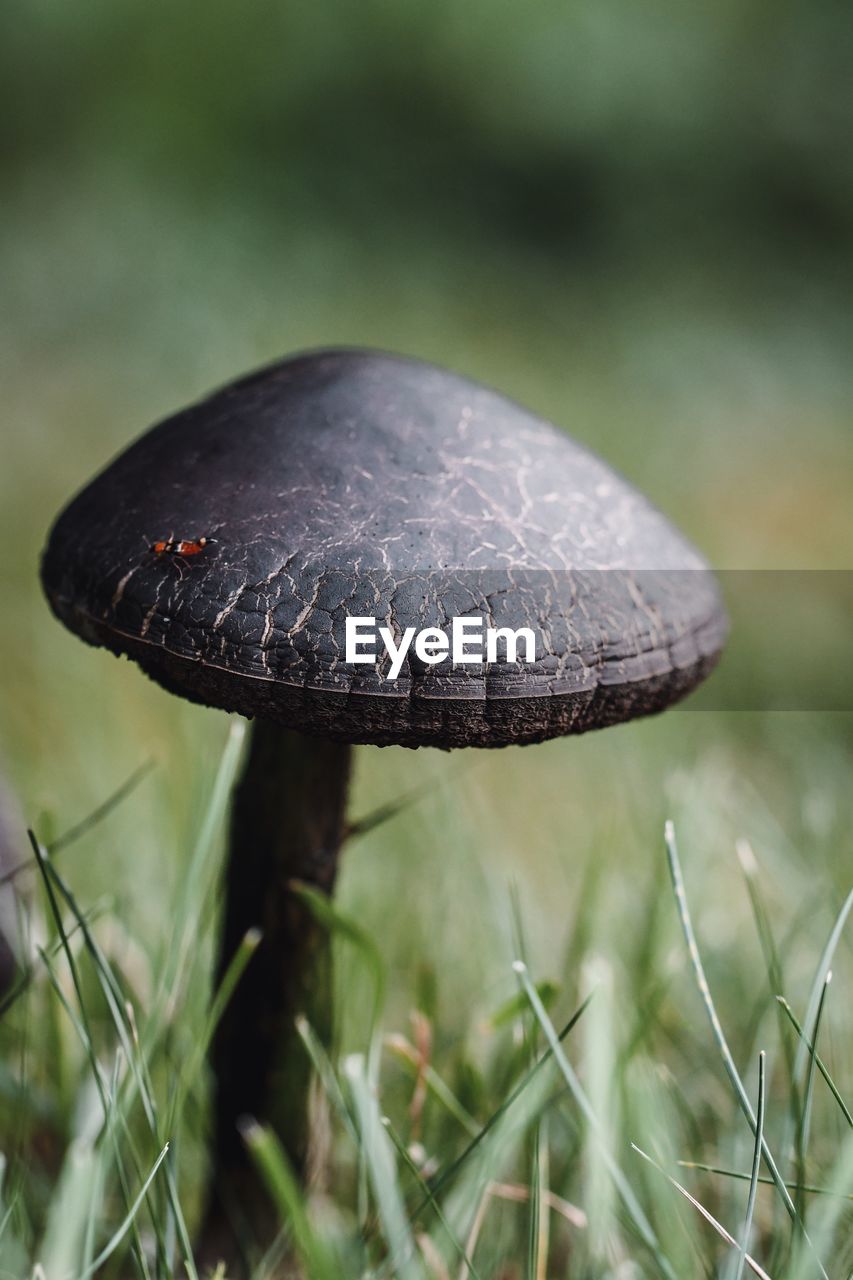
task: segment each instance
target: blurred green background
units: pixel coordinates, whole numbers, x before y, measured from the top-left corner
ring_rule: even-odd
[[[77,487],[148,424],[251,366],[299,348],[343,342],[417,354],[494,384],[588,442],[657,502],[721,568],[850,568],[853,521],[850,340],[853,317],[853,8],[823,1],[576,4],[373,0],[352,4],[6,0],[0,11],[0,245],[3,426],[0,447],[0,670],[0,752],[28,819],[49,832],[76,822],[147,758],[158,766],[120,812],[67,853],[67,873],[83,901],[110,900],[112,944],[145,986],[169,930],[169,902],[227,730],[225,716],[179,705],[125,663],[86,649],[52,620],[37,587],[37,559],[51,518]],[[789,947],[791,999],[802,998],[851,873],[853,718],[848,714],[698,712],[685,706],[660,719],[584,739],[492,754],[360,750],[353,803],[357,812],[423,783],[427,798],[347,852],[340,902],[373,932],[391,969],[388,1025],[402,1025],[426,971],[437,975],[440,1036],[447,1046],[482,1035],[482,1019],[513,991],[510,886],[516,884],[534,969],[577,994],[583,956],[603,953],[619,977],[651,946],[668,974],[682,963],[662,858],[662,819],[676,818],[703,937],[737,1046],[749,1053],[761,1022],[754,1005],[766,992],[733,842],[751,839]],[[674,1071],[697,1054],[704,1031],[689,980],[677,976],[651,1050]],[[681,1082],[710,1149],[730,1109],[691,1068]],[[346,973],[344,1043],[355,1043],[366,996]],[[202,1008],[204,982],[187,1007]]]

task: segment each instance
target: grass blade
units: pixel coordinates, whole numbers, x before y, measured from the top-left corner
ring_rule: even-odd
[[[110,814],[139,784],[150,773],[154,766],[154,760],[148,760],[141,765],[109,796],[89,814],[79,822],[54,839],[45,844],[46,851],[52,856],[80,838]],[[0,887],[12,880],[31,866],[30,861],[24,861],[3,872],[0,876]]]
[[[247,966],[261,941],[261,931],[252,927],[247,932],[233,955],[211,1003],[202,1032],[195,1042],[190,1056],[180,1073],[178,1084],[173,1093],[166,1126],[168,1131],[172,1131],[181,1115],[194,1080],[201,1071],[215,1030]]]
[[[426,1088],[444,1107],[472,1138],[479,1134],[479,1127],[476,1121],[465,1108],[442,1078],[431,1065],[427,1064],[423,1069],[423,1077]],[[402,1034],[392,1033],[384,1037],[385,1046],[401,1063],[417,1071],[418,1067],[418,1058],[414,1046]]]
[[[241,757],[247,726],[245,721],[236,718],[231,725],[201,825],[175,905],[173,917],[176,922],[159,981],[160,1002],[149,1018],[147,1038],[156,1042],[160,1037],[168,1007],[175,1002],[181,975],[189,972],[188,956],[195,944],[201,905],[208,897],[211,877],[209,863],[215,837],[221,826],[229,803]]]
[[[813,1059],[818,1070],[821,1074],[842,1112],[849,1126],[853,1129],[853,1115],[843,1099],[823,1061],[817,1053],[815,1045],[809,1040],[797,1019],[788,1001],[782,995],[777,995],[776,999],[796,1031],[803,1041]]]
[[[297,1252],[307,1275],[313,1280],[338,1280],[339,1273],[329,1250],[316,1236],[306,1210],[303,1194],[285,1153],[275,1134],[252,1119],[246,1119],[241,1126],[241,1133],[251,1155],[285,1224],[289,1229]]]
[[[393,1127],[390,1120],[383,1116],[382,1123],[389,1135],[400,1157],[426,1193],[437,1219],[454,1249],[474,1280],[481,1280],[462,1243],[458,1239],[440,1206],[430,1191],[428,1184],[412,1159],[402,1140]]]
[[[94,1275],[115,1251],[134,1224],[138,1212],[159,1169],[169,1150],[170,1145],[166,1144],[160,1153],[143,1185],[138,1193],[121,1225],[101,1252],[87,1268],[79,1274],[78,1280],[88,1280],[88,1277]]]
[[[385,969],[381,955],[372,938],[359,924],[337,908],[328,895],[305,883],[291,880],[290,887],[295,896],[307,906],[317,922],[332,935],[336,935],[352,944],[365,959],[373,984],[373,1005],[368,1040],[372,1046],[385,997]]]
[[[751,1173],[726,1169],[721,1167],[693,1161],[679,1160],[678,1165],[682,1168],[689,1169],[747,1182],[751,1181]],[[821,1195],[831,1195],[838,1194],[827,1188],[809,1184],[801,1185],[791,1182],[787,1182],[788,1190],[795,1192],[800,1190],[810,1194]],[[771,1186],[776,1185],[771,1177],[762,1175],[757,1178],[758,1184]],[[853,1195],[849,1195],[845,1197],[853,1202]]]
[[[79,839],[111,814],[137,787],[152,771],[155,763],[153,759],[149,759],[136,768],[122,784],[87,816],[47,844],[47,850],[51,856],[64,849]]]
[[[389,1255],[389,1264],[392,1274],[400,1280],[425,1280],[406,1213],[398,1180],[392,1145],[381,1119],[377,1102],[366,1073],[363,1055],[352,1055],[346,1061],[344,1068],[352,1093],[359,1124],[361,1145]]]
[[[358,838],[367,834],[410,808],[434,790],[434,784],[410,789],[398,798],[382,803],[361,817],[353,820],[346,825],[344,836],[346,841]]]
[[[804,1180],[809,1137],[815,1070],[815,1054],[826,997],[832,974],[830,969],[826,975],[817,1008],[815,1019],[811,1051],[808,1058],[808,1064],[800,1128],[799,1127],[797,1144],[799,1165],[801,1172],[801,1180]],[[801,1202],[801,1213],[803,1207]]]
[[[736,1280],[741,1280],[747,1255],[753,1219],[760,1169],[765,1110],[765,1051],[759,1053],[759,1069],[756,1130],[747,1207],[743,1230],[739,1261],[736,1273]]]
[[[314,1030],[304,1015],[297,1015],[295,1022],[296,1029],[310,1058],[318,1079],[336,1115],[357,1147],[358,1143],[358,1132],[351,1112],[340,1086],[328,1053]]]
[[[85,1246],[86,1234],[98,1190],[99,1159],[90,1138],[77,1135],[73,1140],[66,1153],[56,1190],[48,1211],[44,1235],[39,1252],[39,1259],[48,1277],[76,1275]]]
[[[632,1143],[632,1147],[640,1156],[665,1177],[676,1190],[687,1200],[727,1243],[734,1247],[738,1247],[735,1239],[703,1205],[672,1177],[649,1155],[636,1145]],[[768,1274],[748,1253],[745,1259],[747,1264],[759,1280],[771,1280]]]
[[[367,1065],[369,1078],[374,1087],[378,1078],[381,1052],[380,1020],[385,998],[385,968],[380,952],[370,936],[359,924],[337,908],[328,896],[310,885],[297,881],[290,881],[290,889],[309,910],[319,924],[327,930],[332,938],[336,935],[353,945],[365,960],[373,986],[373,998],[367,1031]],[[358,1197],[359,1205],[359,1220],[364,1224],[367,1211],[367,1172],[364,1165],[364,1147],[359,1145]]]
[[[601,1137],[599,1122],[574,1071],[564,1053],[556,1032],[530,978],[526,965],[521,961],[516,961],[512,967],[518,975],[535,1015],[573,1096],[588,1125],[597,1138]],[[677,1280],[671,1265],[663,1252],[654,1230],[627,1179],[604,1142],[601,1142],[601,1158],[609,1173],[628,1213],[641,1237],[655,1258],[663,1274],[670,1280]]]
[[[45,858],[44,868],[53,886],[63,897],[81,932],[125,1056],[131,1068],[131,1083],[139,1093],[147,1123],[158,1145],[165,1145],[153,1092],[147,1072],[146,1061],[136,1030],[132,1007],[126,999],[118,979],[93,935],[86,917],[80,909],[73,895],[51,862]],[[190,1280],[197,1280],[197,1274],[181,1207],[178,1198],[175,1174],[170,1161],[166,1163],[166,1183],[169,1205],[181,1243],[184,1265]],[[158,1246],[162,1252],[165,1244],[157,1215],[152,1210],[152,1218],[158,1238]],[[131,1087],[125,1087],[122,1109],[127,1112],[134,1096]],[[119,1163],[119,1172],[127,1202],[128,1192],[125,1178]],[[140,1166],[131,1143],[134,1166],[140,1177]],[[129,1140],[126,1122],[123,1118],[122,1123]],[[115,1160],[119,1160],[118,1145]]]
[[[759,865],[755,854],[748,840],[742,838],[736,841],[735,849],[742,871],[767,971],[771,995],[784,990],[786,985],[783,966],[770,921],[759,887]],[[790,1043],[790,1038],[783,1034],[781,1038],[788,1074],[791,1079],[788,1104],[789,1122],[797,1133],[802,1125],[802,1100],[800,1091],[793,1082],[795,1050]],[[805,1180],[805,1170],[800,1166],[796,1173],[796,1182],[802,1184]],[[785,1026],[781,1008],[778,1012],[780,1026]]]
[[[818,964],[809,999],[806,1016],[803,1025],[808,1039],[814,1042],[816,1038],[814,1028],[828,972],[831,968],[834,954],[849,915],[853,906],[853,891],[851,889],[837,917]],[[794,1074],[797,1085],[802,1086],[809,1059],[809,1051],[801,1041],[795,1061]]]
[[[837,1260],[839,1249],[835,1247],[839,1242],[837,1238],[839,1221],[853,1190],[853,1136],[847,1134],[830,1177],[831,1194],[822,1202],[821,1212],[816,1218],[814,1226],[814,1241],[827,1256]],[[808,1280],[811,1269],[811,1261],[802,1244],[790,1270],[790,1280]],[[849,1245],[849,1232],[845,1239]]]
[[[554,1055],[550,1046],[525,1074],[506,1100],[499,1106],[464,1150],[447,1168],[430,1180],[430,1195],[435,1196],[455,1177],[476,1149],[524,1092],[537,1074]],[[590,993],[557,1035],[558,1042],[562,1043],[576,1025],[592,999],[592,993]],[[420,1202],[411,1216],[412,1220],[416,1219],[430,1201],[428,1197]]]
[[[546,1280],[550,1245],[549,1177],[550,1173],[548,1112],[539,1119],[535,1132],[530,1220],[531,1243],[530,1280]]]

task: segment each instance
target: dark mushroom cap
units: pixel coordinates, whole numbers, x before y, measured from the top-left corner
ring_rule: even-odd
[[[190,699],[333,738],[382,744],[498,746],[578,732],[660,710],[695,686],[713,665],[725,638],[726,618],[707,564],[656,509],[588,450],[495,391],[416,360],[359,350],[329,350],[295,356],[241,380],[151,429],[108,466],[61,514],[51,532],[42,567],[44,589],[57,616],[85,640],[134,658],[159,684]],[[387,678],[388,665],[346,665],[343,631],[347,615],[375,617],[398,635],[408,626],[448,629],[453,615],[482,615],[487,625],[535,630],[535,664],[424,665],[412,651],[396,682]],[[152,551],[155,541],[208,542],[188,555]]]

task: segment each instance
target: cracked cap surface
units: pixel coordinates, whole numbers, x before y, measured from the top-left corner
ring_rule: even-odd
[[[728,627],[716,584],[703,559],[657,510],[593,454],[550,425],[494,391],[430,364],[369,351],[331,350],[295,356],[241,380],[152,428],[109,465],[61,513],[50,534],[42,565],[43,587],[58,618],[89,642],[130,656],[161,685],[192,700],[346,741],[409,745],[496,746],[580,732],[660,710],[692,689],[715,664]],[[425,665],[411,652],[396,682],[387,679],[387,667],[345,664],[345,617],[370,615],[399,635],[405,627],[447,629],[454,615],[483,615],[487,625],[535,630],[535,664]],[[151,550],[169,541],[195,543],[183,554]]]

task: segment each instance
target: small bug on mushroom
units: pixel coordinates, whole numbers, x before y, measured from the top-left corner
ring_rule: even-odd
[[[171,536],[167,539],[155,541],[150,546],[149,550],[157,556],[170,555],[182,557],[188,557],[200,554],[212,541],[209,537],[203,536],[195,540],[177,539]]]

